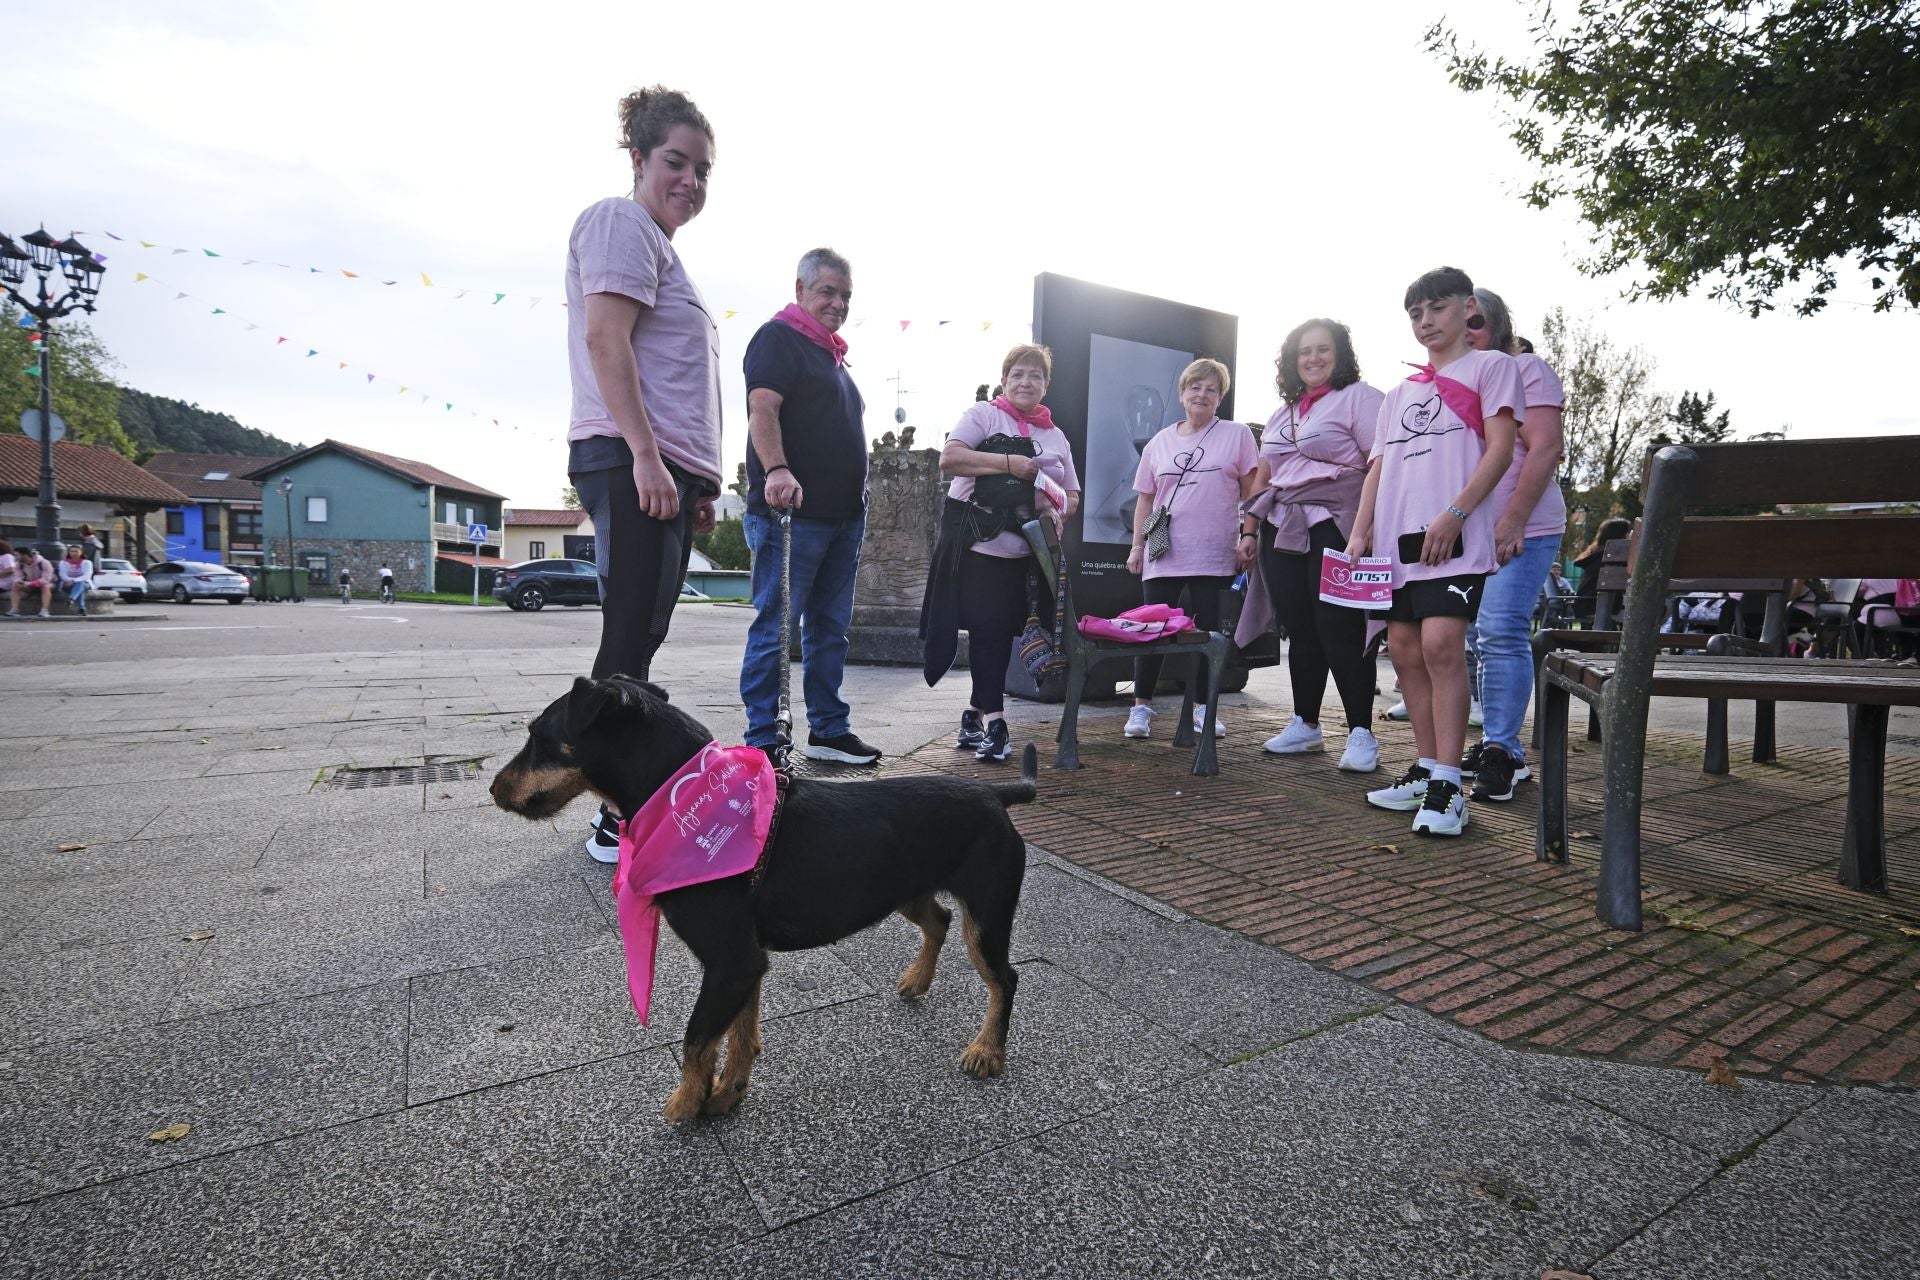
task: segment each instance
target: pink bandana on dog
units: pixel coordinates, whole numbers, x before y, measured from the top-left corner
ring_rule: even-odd
[[[1437,373],[1433,366],[1404,362],[1417,371],[1407,379],[1416,383],[1434,383],[1441,399],[1472,432],[1484,438],[1485,434],[1482,404],[1477,392],[1456,380]]]
[[[643,1028],[648,1021],[659,921],[656,897],[673,889],[750,872],[757,863],[771,827],[777,794],[772,763],[761,749],[745,746],[724,749],[709,743],[654,793],[637,814],[622,823],[613,889],[627,963],[630,994]]]

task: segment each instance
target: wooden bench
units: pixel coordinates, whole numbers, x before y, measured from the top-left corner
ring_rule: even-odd
[[[1920,497],[1920,436],[1665,447],[1650,459],[1643,484],[1645,516],[1626,593],[1619,652],[1605,655],[1555,650],[1543,662],[1541,809],[1537,853],[1542,860],[1567,860],[1567,738],[1570,697],[1596,707],[1604,726],[1604,813],[1598,908],[1601,918],[1619,929],[1641,927],[1640,817],[1648,701],[1654,696],[1835,703],[1849,706],[1850,756],[1847,819],[1840,850],[1840,881],[1852,888],[1883,892],[1886,884],[1882,798],[1886,735],[1891,706],[1920,706],[1920,670],[1880,661],[1825,661],[1726,654],[1661,656],[1670,638],[1657,630],[1675,581],[1745,577],[1782,580],[1807,573],[1888,576],[1920,546],[1920,515],[1798,515],[1687,517],[1689,507],[1860,502],[1910,502]]]
[[[1204,726],[1197,736],[1191,724],[1196,681],[1190,677],[1184,681],[1185,691],[1173,743],[1176,748],[1196,747],[1191,773],[1209,777],[1219,773],[1214,733],[1221,686],[1232,649],[1231,637],[1221,632],[1188,631],[1166,640],[1140,644],[1089,639],[1080,634],[1071,589],[1066,592],[1066,616],[1061,630],[1067,659],[1065,698],[1056,735],[1055,769],[1079,769],[1077,719],[1089,673],[1101,662],[1152,655],[1195,660],[1204,655],[1208,668],[1208,693]],[[1057,537],[1049,521],[1028,521],[1022,531],[1043,570],[1048,590],[1058,592]]]

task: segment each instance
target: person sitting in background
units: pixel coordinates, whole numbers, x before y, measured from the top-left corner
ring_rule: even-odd
[[[2,616],[11,617],[15,616],[14,588],[19,576],[19,561],[13,553],[11,543],[4,539],[0,539],[0,593],[6,593],[7,603]]]
[[[1581,572],[1574,607],[1575,617],[1584,624],[1591,625],[1596,611],[1598,580],[1607,542],[1628,538],[1632,529],[1632,521],[1622,517],[1613,517],[1602,522],[1588,546],[1575,559],[1575,565]]]
[[[73,543],[67,547],[65,556],[58,566],[58,581],[76,614],[86,616],[87,596],[92,587],[94,565],[84,557],[83,546]]]
[[[17,554],[17,566],[10,592],[8,616],[17,616],[23,592],[40,591],[39,618],[49,618],[49,607],[54,571],[52,566],[36,548],[26,548]]]

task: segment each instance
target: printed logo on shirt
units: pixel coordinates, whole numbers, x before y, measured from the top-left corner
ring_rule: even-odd
[[[1403,434],[1387,443],[1396,446],[1410,444],[1422,439],[1435,439],[1467,429],[1461,424],[1446,425],[1442,415],[1443,403],[1437,393],[1424,400],[1408,405],[1402,412],[1399,425]],[[1412,459],[1433,452],[1430,447],[1402,455],[1404,459]]]

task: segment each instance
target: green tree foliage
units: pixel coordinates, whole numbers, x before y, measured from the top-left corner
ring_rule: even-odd
[[[1633,270],[1628,297],[1671,298],[1709,281],[1711,295],[1759,315],[1785,289],[1802,315],[1825,307],[1841,266],[1851,262],[1870,278],[1877,310],[1920,305],[1920,7],[1911,0],[1578,0],[1570,18],[1546,0],[1530,0],[1534,49],[1520,62],[1485,54],[1439,22],[1425,33],[1428,50],[1442,56],[1452,82],[1469,92],[1492,91],[1508,100],[1513,139],[1542,172],[1526,196],[1536,208],[1569,198],[1596,234],[1595,252],[1581,267],[1593,275]]]
[[[1543,319],[1537,353],[1560,374],[1568,397],[1563,413],[1565,458],[1561,468],[1571,484],[1596,496],[1588,505],[1611,509],[1613,494],[1623,482],[1637,482],[1641,458],[1648,443],[1667,420],[1667,401],[1651,387],[1656,362],[1640,347],[1621,347],[1589,319],[1570,317],[1557,307]]]
[[[562,508],[569,510],[580,510],[582,505],[575,486],[569,485],[562,488],[561,495]]]
[[[1653,436],[1650,443],[1660,445],[1672,443],[1695,444],[1718,444],[1733,440],[1729,411],[1723,410],[1716,415],[1713,411],[1717,404],[1714,392],[1708,391],[1704,397],[1694,392],[1683,392],[1666,418],[1674,429],[1660,431]]]
[[[267,432],[245,426],[231,416],[179,400],[149,394],[129,388],[120,389],[119,419],[138,449],[140,459],[162,452],[225,454],[264,457],[282,457],[298,451],[300,445],[291,444]]]
[[[53,411],[68,423],[68,440],[105,446],[132,458],[136,449],[116,417],[120,390],[107,379],[114,362],[104,346],[79,317],[72,316],[53,322],[51,348]],[[40,404],[38,357],[30,341],[37,330],[18,327],[23,313],[11,304],[0,304],[0,431],[18,434],[21,411]]]
[[[718,569],[743,570],[751,568],[751,558],[744,532],[744,523],[738,519],[720,520],[711,533],[696,538],[696,546]]]

